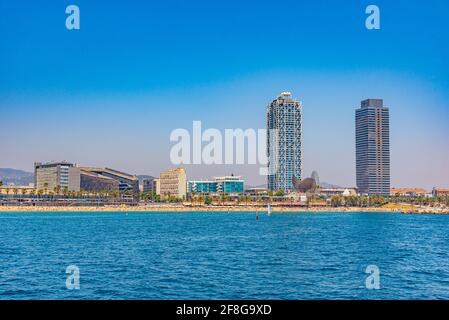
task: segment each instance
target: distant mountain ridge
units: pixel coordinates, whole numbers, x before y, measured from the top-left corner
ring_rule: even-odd
[[[9,185],[22,186],[28,186],[29,184],[34,182],[34,174],[23,170],[19,170],[10,168],[0,168],[0,181],[2,181],[5,186]],[[342,188],[337,185],[324,182],[321,182],[320,185],[321,188]],[[142,184],[144,179],[150,179],[155,177],[148,175],[137,175],[140,184]],[[257,188],[267,188],[267,184],[263,184],[254,186],[249,185],[245,186],[246,189]]]
[[[29,184],[34,182],[34,174],[23,170],[19,170],[10,168],[0,168],[0,181],[2,181],[5,186],[9,185],[22,186],[28,186]]]

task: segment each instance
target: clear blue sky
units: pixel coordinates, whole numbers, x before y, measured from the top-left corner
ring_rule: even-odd
[[[391,113],[392,186],[449,186],[449,2],[445,0],[415,1],[178,1],[12,1],[0,0],[0,166],[31,170],[34,161],[67,160],[86,165],[104,165],[133,173],[158,175],[159,171],[171,167],[169,156],[169,133],[176,128],[191,128],[192,120],[201,120],[205,128],[263,128],[265,124],[265,105],[281,91],[289,91],[304,104],[304,176],[317,169],[322,180],[348,186],[355,185],[354,144],[354,110],[364,98],[383,98]],[[265,178],[258,175],[258,167],[246,166],[224,167],[188,166],[188,178],[202,178],[232,172],[243,175],[251,185],[265,183]],[[368,4],[377,4],[381,11],[381,30],[371,31],[365,28],[365,9]],[[81,12],[81,30],[70,31],[65,28],[65,9],[68,4],[77,4]]]

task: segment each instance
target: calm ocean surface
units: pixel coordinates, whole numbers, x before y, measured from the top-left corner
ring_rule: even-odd
[[[449,299],[449,216],[435,215],[404,215],[388,213],[293,213],[262,215],[255,221],[255,213],[191,213],[0,213],[0,299],[439,299]],[[368,290],[365,286],[367,265],[377,265],[380,270],[380,290]],[[80,290],[66,290],[66,268],[70,264],[80,268]]]

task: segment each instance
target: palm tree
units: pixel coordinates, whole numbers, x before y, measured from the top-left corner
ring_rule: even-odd
[[[3,185],[3,181],[0,180],[0,196],[2,193],[3,189],[1,188]]]
[[[359,207],[363,207],[364,206],[366,202],[365,197],[361,196],[356,196],[357,198],[357,204]]]
[[[276,196],[283,197],[285,195],[285,191],[282,189],[278,190],[275,194]]]
[[[69,192],[68,189],[67,185],[66,188],[65,186],[63,190],[63,194],[66,198]]]
[[[48,187],[48,183],[44,183],[44,193],[47,194],[47,193],[48,189],[47,191]]]
[[[331,199],[331,202],[332,206],[337,207],[341,206],[343,204],[343,200],[342,196],[338,195],[337,196],[333,196]]]
[[[306,206],[309,207],[310,207],[310,204],[313,203],[313,195],[311,194],[307,195],[306,196]]]

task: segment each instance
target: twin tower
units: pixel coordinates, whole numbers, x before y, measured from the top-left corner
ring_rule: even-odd
[[[383,106],[383,99],[368,99],[361,102],[361,107],[356,112],[355,124],[356,130],[356,181],[359,194],[370,195],[390,195],[390,152],[389,129],[389,109]],[[267,106],[267,153],[270,166],[275,168],[273,174],[268,175],[268,189],[272,191],[282,190],[287,191],[293,189],[293,178],[302,179],[302,103],[293,99],[291,92],[283,92]]]

